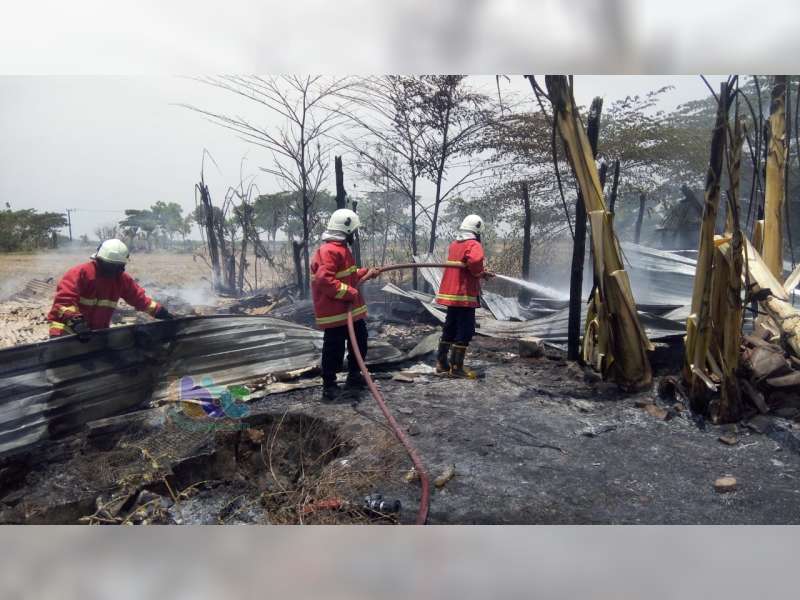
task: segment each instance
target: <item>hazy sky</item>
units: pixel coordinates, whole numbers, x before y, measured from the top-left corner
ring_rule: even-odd
[[[117,221],[125,208],[145,208],[160,200],[180,203],[186,212],[194,207],[194,184],[198,180],[203,149],[208,148],[220,168],[207,163],[206,176],[213,196],[220,201],[227,187],[238,182],[240,162],[245,155],[244,176],[256,175],[261,192],[279,191],[280,185],[270,175],[260,174],[259,167],[271,159],[265,151],[242,141],[232,133],[175,104],[188,103],[223,112],[254,114],[251,103],[187,78],[173,76],[0,76],[0,206],[9,202],[14,209],[30,208],[58,211],[73,207],[73,235],[92,234],[96,226]],[[698,76],[576,76],[577,102],[588,105],[594,95],[602,95],[607,103],[630,94],[640,94],[667,84],[676,87],[664,97],[663,107],[669,109],[684,101],[706,95],[706,88]],[[533,98],[528,83],[520,76],[513,76],[510,83],[502,81],[503,94],[517,93],[523,98]],[[495,94],[494,76],[474,77],[473,83]],[[265,122],[276,122],[270,115],[263,115]],[[347,188],[352,192],[353,179],[349,177]],[[430,186],[423,186],[422,194],[430,193]],[[331,178],[329,189],[335,188]]]
[[[690,76],[576,76],[576,96],[583,105],[598,93],[607,101],[670,84],[677,87],[664,98],[664,109],[707,93],[696,73],[799,72],[798,0],[771,0],[769,14],[748,0],[729,0],[723,4],[693,0],[411,0],[384,2],[369,0],[227,0],[223,3],[200,0],[142,0],[119,4],[104,0],[5,2],[0,20],[0,204],[49,210],[76,208],[74,232],[91,234],[96,225],[117,221],[124,208],[145,207],[159,200],[179,202],[187,211],[194,206],[193,187],[198,178],[203,148],[208,148],[220,166],[205,169],[213,196],[220,199],[227,186],[237,182],[241,157],[247,155],[245,175],[257,174],[270,157],[224,130],[173,104],[188,103],[224,112],[250,111],[240,100],[174,74],[235,73],[484,73],[483,85],[494,94],[494,73],[684,73]],[[530,98],[531,92],[519,75],[503,86]],[[279,189],[269,177],[256,179],[263,193]],[[768,28],[756,20],[769,18]]]

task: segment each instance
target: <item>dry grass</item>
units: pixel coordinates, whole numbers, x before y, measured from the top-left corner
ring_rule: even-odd
[[[247,485],[222,508],[213,508],[208,514],[220,524],[257,521],[266,524],[381,524],[396,523],[397,515],[383,515],[363,508],[360,501],[389,479],[397,482],[408,468],[408,458],[392,434],[382,429],[371,434],[369,455],[360,454],[357,440],[343,437],[327,423],[318,419],[284,413],[266,425],[241,431],[217,433],[215,463],[223,469],[210,480],[198,480],[180,489],[175,488],[168,468],[142,448],[134,460],[140,467],[133,476],[120,478],[113,492],[98,499],[95,512],[80,518],[78,522],[90,524],[156,524],[173,522],[168,508],[161,497],[151,493],[140,496],[140,490],[159,488],[162,495],[177,505],[203,495],[223,493],[228,483],[247,481]],[[145,499],[131,504],[135,497]]]

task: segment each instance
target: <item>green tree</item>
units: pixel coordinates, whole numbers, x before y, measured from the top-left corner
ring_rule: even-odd
[[[162,201],[158,201],[157,203],[151,206],[150,210],[156,223],[160,234],[167,237],[171,242],[175,234],[180,234],[183,226],[183,214],[182,207],[176,202],[166,203]]]
[[[57,237],[57,231],[67,225],[67,219],[64,214],[52,212],[38,213],[35,209],[11,210],[0,211],[0,251],[10,251],[31,250],[52,247],[54,241]]]

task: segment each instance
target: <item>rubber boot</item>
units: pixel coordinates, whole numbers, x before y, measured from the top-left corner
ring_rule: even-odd
[[[448,354],[451,348],[452,342],[444,341],[440,340],[438,348],[435,370],[436,374],[449,373],[450,371],[450,364],[448,358]]]
[[[323,379],[322,402],[335,402],[340,399],[342,391],[336,380],[336,374],[335,373],[323,373]]]
[[[450,360],[450,376],[455,378],[474,379],[478,379],[478,374],[464,367],[464,363],[467,346],[453,344]]]
[[[346,379],[345,387],[352,390],[362,390],[366,388],[367,384],[365,379],[360,371],[350,371]]]

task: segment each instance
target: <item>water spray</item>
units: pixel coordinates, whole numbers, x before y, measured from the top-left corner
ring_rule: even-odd
[[[531,291],[539,296],[550,299],[567,301],[570,297],[566,294],[548,286],[543,285],[521,279],[499,274],[495,274],[497,278],[508,282]]]

